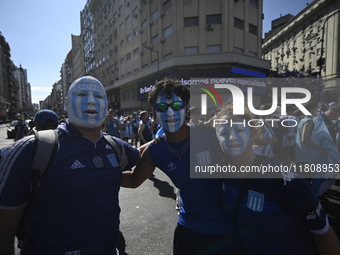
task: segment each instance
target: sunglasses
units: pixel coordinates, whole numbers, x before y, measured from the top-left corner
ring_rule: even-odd
[[[163,103],[159,103],[154,105],[154,109],[159,112],[166,112],[170,106],[174,111],[178,111],[184,108],[186,104],[185,102],[181,101],[177,101],[175,102],[170,103],[172,104]]]

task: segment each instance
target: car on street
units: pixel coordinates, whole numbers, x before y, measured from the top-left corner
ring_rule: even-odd
[[[16,138],[16,132],[15,128],[18,122],[19,121],[12,121],[7,127],[7,138],[9,139]]]

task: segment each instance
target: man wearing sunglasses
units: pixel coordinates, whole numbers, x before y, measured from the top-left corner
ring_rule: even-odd
[[[180,191],[181,203],[181,207],[177,226],[175,230],[174,237],[173,254],[177,255],[198,254],[205,255],[230,254],[244,254],[240,243],[236,244],[235,239],[232,233],[236,232],[235,226],[228,220],[221,202],[222,190],[222,181],[219,179],[194,179],[190,178],[190,136],[194,135],[195,130],[190,128],[186,123],[190,93],[188,87],[175,80],[165,78],[154,86],[149,94],[149,101],[152,106],[155,120],[161,125],[165,133],[147,145],[139,162],[136,168],[132,171],[123,172],[123,181],[121,186],[132,188],[136,188],[141,184],[152,174],[156,167],[163,171]]]

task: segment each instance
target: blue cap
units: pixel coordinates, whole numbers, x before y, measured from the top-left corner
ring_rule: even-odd
[[[41,110],[36,113],[33,121],[43,126],[57,126],[58,124],[58,118],[57,114],[53,111],[52,110],[44,109],[45,110]]]

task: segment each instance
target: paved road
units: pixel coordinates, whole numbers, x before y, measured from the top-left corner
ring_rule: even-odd
[[[173,233],[177,222],[178,214],[175,208],[175,191],[174,186],[169,178],[157,168],[155,171],[155,178],[146,180],[138,189],[130,189],[122,188],[120,194],[121,216],[121,231],[125,240],[126,245],[125,254],[134,255],[168,255],[172,254],[172,249]]]

